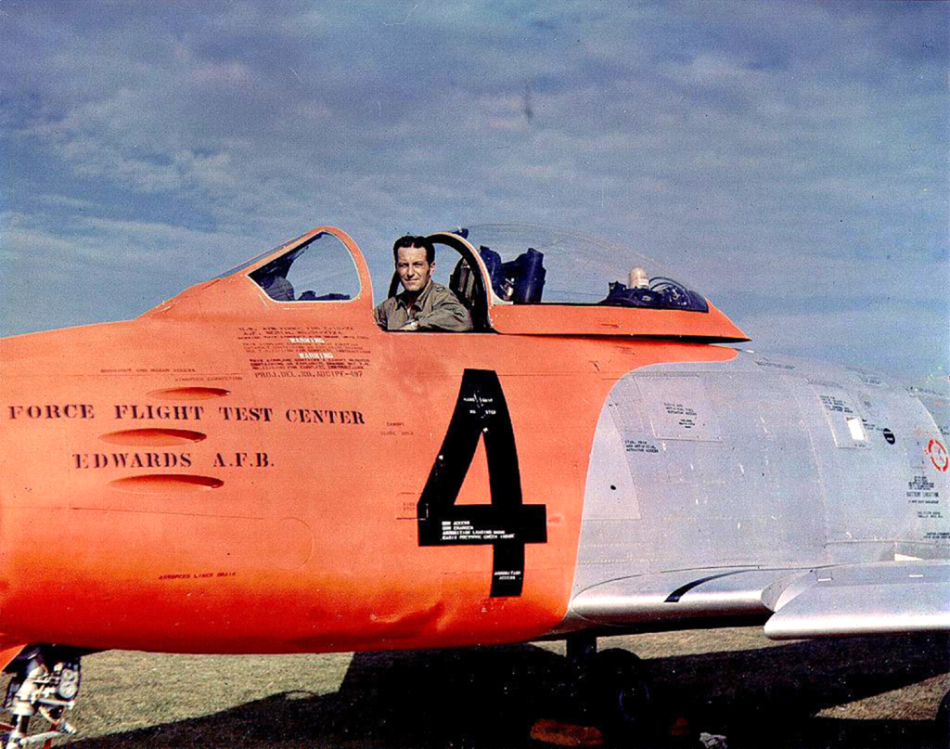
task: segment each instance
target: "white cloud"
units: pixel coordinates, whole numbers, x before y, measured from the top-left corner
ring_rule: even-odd
[[[147,267],[169,267],[169,282],[199,281],[223,247],[229,265],[318,223],[334,222],[367,240],[373,266],[385,273],[387,236],[442,227],[476,219],[551,222],[621,236],[645,253],[699,266],[703,289],[755,307],[768,288],[779,297],[818,304],[818,318],[838,302],[876,295],[876,278],[890,277],[898,299],[918,293],[932,317],[946,295],[947,235],[947,17],[937,6],[908,4],[683,2],[674,4],[422,3],[405,4],[278,2],[207,3],[193,13],[163,4],[130,8],[115,4],[13,5],[0,28],[5,54],[0,60],[0,125],[17,169],[4,206],[30,218],[1,237],[11,273],[24,272],[27,247],[42,246],[48,267],[74,268],[75,281]],[[856,311],[852,324],[865,342],[848,354],[876,356],[877,318]],[[895,277],[888,255],[916,274]],[[811,276],[808,287],[790,288],[787,280]],[[116,305],[118,317],[139,312]]]

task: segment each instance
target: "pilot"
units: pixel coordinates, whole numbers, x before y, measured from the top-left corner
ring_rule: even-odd
[[[404,291],[387,299],[375,309],[375,318],[378,325],[388,331],[441,331],[462,332],[471,330],[473,326],[470,313],[450,289],[431,280],[435,265],[435,251],[432,242],[427,237],[413,236],[404,236],[395,241],[393,248],[395,268]]]

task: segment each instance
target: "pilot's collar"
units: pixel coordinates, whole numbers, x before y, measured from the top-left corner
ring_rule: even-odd
[[[408,292],[404,291],[397,295],[397,302],[408,309],[412,306],[421,309],[427,296],[431,293],[433,286],[433,282],[431,277],[424,288],[417,295],[413,304],[411,305],[408,304]]]

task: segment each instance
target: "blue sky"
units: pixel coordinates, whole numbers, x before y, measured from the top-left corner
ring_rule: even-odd
[[[0,334],[134,317],[182,289],[319,224],[335,224],[350,233],[368,256],[379,296],[387,282],[393,237],[485,222],[526,222],[599,234],[657,259],[690,280],[753,337],[753,348],[884,370],[912,384],[946,376],[950,364],[950,123],[950,5],[942,2],[475,2],[157,2],[0,0],[0,273]]]

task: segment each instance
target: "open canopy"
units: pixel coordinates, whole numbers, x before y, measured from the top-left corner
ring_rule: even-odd
[[[459,234],[478,250],[491,280],[492,290],[498,301],[508,301],[517,304],[599,305],[656,309],[671,309],[708,312],[708,305],[702,295],[673,277],[656,262],[628,248],[589,236],[537,227],[496,224],[459,229]]]

